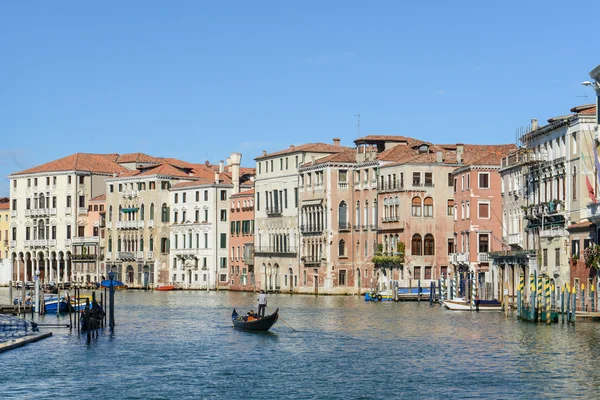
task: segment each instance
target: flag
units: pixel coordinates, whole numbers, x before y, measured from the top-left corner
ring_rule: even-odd
[[[585,176],[586,184],[588,191],[588,193],[590,197],[593,202],[596,202],[595,196],[594,189],[589,179],[588,175],[588,171],[586,165],[585,159],[582,150],[581,153],[581,159],[582,159]]]

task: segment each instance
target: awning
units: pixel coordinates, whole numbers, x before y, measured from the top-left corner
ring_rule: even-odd
[[[131,212],[135,212],[139,210],[139,208],[125,208],[120,211],[127,213]]]

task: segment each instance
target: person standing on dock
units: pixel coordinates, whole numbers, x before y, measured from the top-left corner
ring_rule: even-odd
[[[267,296],[263,289],[262,291],[261,289],[258,300],[259,304],[258,305],[258,317],[260,318],[264,318],[265,314],[265,310],[267,305]]]

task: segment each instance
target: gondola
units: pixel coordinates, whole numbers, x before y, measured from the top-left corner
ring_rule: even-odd
[[[262,318],[250,321],[246,321],[244,317],[239,315],[234,308],[232,315],[232,319],[234,327],[242,330],[251,331],[267,331],[277,322],[278,318],[278,309],[275,310],[275,312]]]

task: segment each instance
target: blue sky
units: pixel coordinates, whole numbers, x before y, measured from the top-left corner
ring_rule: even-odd
[[[572,106],[595,102],[594,90],[580,85],[599,61],[594,3],[534,2],[439,1],[423,2],[378,1],[372,2],[333,1],[273,2],[227,1],[27,2],[0,2],[0,195],[8,195],[8,174],[77,152],[127,153],[140,151],[157,156],[175,157],[193,162],[217,162],[233,151],[243,152],[243,164],[250,166],[264,148],[270,152],[295,144],[339,138],[348,146],[357,136],[357,115],[361,115],[361,134],[395,134],[411,136],[438,143],[514,143],[515,130],[536,117],[542,120],[567,113]]]

